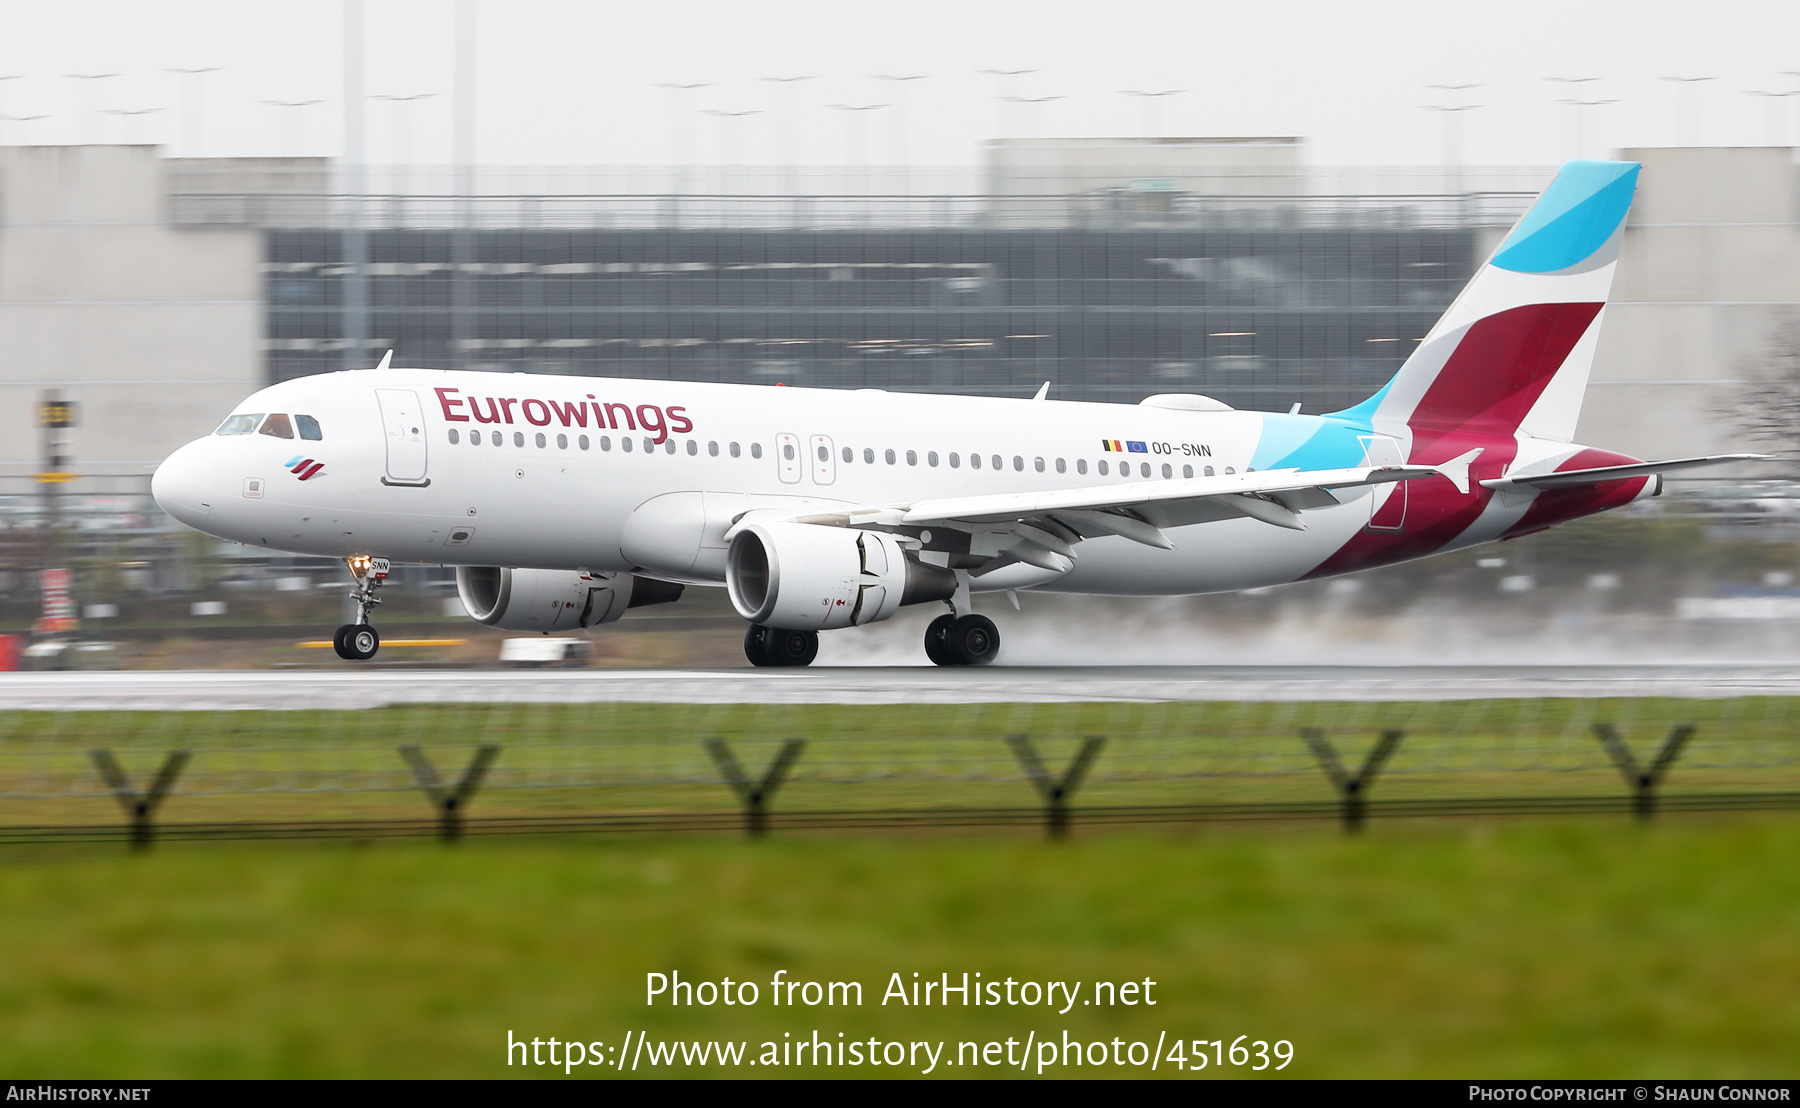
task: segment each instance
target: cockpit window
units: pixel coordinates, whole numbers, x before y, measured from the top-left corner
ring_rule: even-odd
[[[293,429],[288,416],[283,413],[274,413],[267,416],[260,429],[261,434],[277,438],[290,439],[294,437]]]
[[[219,435],[238,435],[252,433],[263,416],[260,412],[255,414],[239,414],[229,417],[215,432]]]
[[[318,441],[322,439],[322,431],[318,422],[313,416],[302,414],[296,414],[294,418],[298,427],[300,438],[304,440]]]

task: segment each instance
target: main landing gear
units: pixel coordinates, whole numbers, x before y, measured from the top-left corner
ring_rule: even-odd
[[[753,665],[759,667],[803,667],[811,664],[818,652],[818,631],[771,628],[763,625],[752,625],[746,632],[744,647],[746,656]]]
[[[938,666],[966,666],[991,664],[999,652],[1000,638],[996,625],[987,617],[974,614],[961,615],[943,614],[929,624],[925,634],[925,649],[929,659]]]
[[[368,614],[382,601],[374,594],[390,573],[388,559],[358,555],[344,559],[355,581],[351,596],[356,604],[355,622],[338,627],[334,637],[334,648],[339,657],[348,660],[367,660],[377,653],[380,643],[379,634],[368,623]]]

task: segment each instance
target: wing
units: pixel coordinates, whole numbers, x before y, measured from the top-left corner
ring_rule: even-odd
[[[1469,463],[1479,450],[1439,466],[1379,466],[1324,470],[1279,470],[1031,492],[928,499],[898,505],[848,506],[837,512],[796,516],[769,510],[749,512],[735,523],[727,538],[747,521],[776,518],[823,525],[884,529],[914,535],[936,527],[969,535],[966,566],[977,577],[1018,562],[1060,575],[1073,568],[1076,544],[1087,538],[1110,534],[1162,550],[1175,548],[1163,529],[1232,518],[1249,518],[1277,527],[1306,530],[1302,512],[1344,503],[1343,490],[1442,475],[1467,492]]]
[[[1512,475],[1478,482],[1484,487],[1497,490],[1520,488],[1550,489],[1591,484],[1605,481],[1658,474],[1676,470],[1741,461],[1770,460],[1773,456],[1758,454],[1730,454],[1728,455],[1696,457],[1536,474]]]

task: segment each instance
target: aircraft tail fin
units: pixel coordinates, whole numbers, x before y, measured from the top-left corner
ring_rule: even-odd
[[[1566,163],[1385,388],[1364,402],[1340,414],[1402,439],[1408,460],[1435,464],[1461,452],[1465,435],[1523,433],[1556,441],[1571,441],[1589,376],[1627,212],[1635,192],[1639,163],[1573,160]]]

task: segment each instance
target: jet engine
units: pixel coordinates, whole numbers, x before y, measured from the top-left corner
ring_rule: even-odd
[[[683,586],[623,573],[584,574],[576,571],[464,566],[456,570],[457,593],[469,615],[482,624],[504,630],[544,632],[565,631],[597,626],[618,619],[628,608],[675,601]]]
[[[727,555],[726,578],[731,601],[740,615],[753,623],[786,629],[815,630],[861,625],[889,618],[903,605],[951,598],[957,583],[952,571],[910,557],[897,539],[884,533],[801,523],[751,523],[733,538]]]

